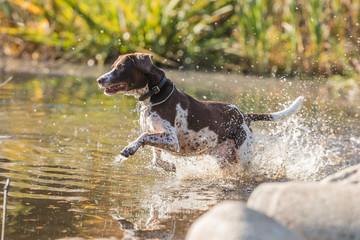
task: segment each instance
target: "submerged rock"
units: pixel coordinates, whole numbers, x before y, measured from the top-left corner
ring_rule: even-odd
[[[345,240],[349,239],[353,240],[360,239],[360,189],[358,185],[354,184],[305,183],[293,183],[268,183],[262,184],[254,190],[248,201],[247,206],[263,213],[282,223],[308,240],[338,240],[340,239]],[[332,177],[328,179],[337,179]]]
[[[273,219],[270,218],[263,214],[248,208],[243,203],[235,201],[226,201],[217,205],[196,220],[187,233],[186,240],[219,240],[223,239],[230,240],[298,240],[304,239],[292,232],[284,226]]]

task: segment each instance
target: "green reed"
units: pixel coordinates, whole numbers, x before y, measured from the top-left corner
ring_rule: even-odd
[[[7,55],[26,56],[36,59],[58,59],[70,61],[88,61],[101,64],[112,61],[117,55],[136,51],[153,53],[155,61],[171,67],[181,67],[197,69],[229,69],[247,73],[266,74],[298,74],[330,76],[336,74],[351,76],[360,75],[360,2],[348,0],[276,0],[272,1],[260,0],[141,0],[119,0],[113,1],[81,0],[34,0],[29,2],[24,0],[5,0],[0,3],[1,31],[4,51]]]

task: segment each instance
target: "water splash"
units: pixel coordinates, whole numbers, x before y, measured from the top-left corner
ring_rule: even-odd
[[[125,157],[124,156],[120,154],[116,156],[114,160],[114,163],[120,163],[120,164],[129,159]]]
[[[323,175],[323,170],[330,166],[341,163],[340,153],[330,146],[332,140],[330,135],[325,132],[320,132],[316,125],[308,125],[302,122],[302,117],[292,117],[288,119],[280,122],[267,123],[261,123],[258,125],[265,124],[259,129],[257,125],[253,126],[255,137],[255,145],[251,162],[247,167],[239,164],[229,166],[223,169],[220,168],[215,158],[210,156],[205,156],[181,158],[165,154],[164,158],[176,165],[177,169],[177,177],[184,180],[191,180],[200,178],[209,180],[230,179],[240,179],[245,181],[258,180],[262,181],[279,179],[296,180],[315,180],[320,179]]]
[[[256,147],[250,169],[251,173],[262,176],[269,179],[275,179],[284,178],[294,180],[315,180],[321,177],[321,170],[329,166],[334,165],[339,163],[339,159],[336,152],[329,149],[329,143],[330,139],[327,134],[318,132],[317,127],[312,128],[310,125],[306,125],[301,121],[300,117],[292,117],[283,122],[275,123],[273,128],[268,129],[256,132]]]

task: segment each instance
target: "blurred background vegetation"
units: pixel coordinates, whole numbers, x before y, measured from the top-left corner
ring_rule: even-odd
[[[249,74],[273,75],[322,76],[326,77],[338,75],[359,80],[360,72],[360,1],[355,0],[180,0],[33,0],[1,0],[0,5],[0,26],[2,54],[6,56],[13,56],[36,60],[50,60],[86,63],[90,66],[97,64],[111,63],[118,55],[131,52],[153,52],[155,62],[164,66],[179,68],[222,71],[229,70]]]

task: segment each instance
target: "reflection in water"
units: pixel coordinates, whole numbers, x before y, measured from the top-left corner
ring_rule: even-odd
[[[190,224],[211,206],[224,199],[235,199],[246,201],[252,190],[260,183],[266,181],[317,180],[344,166],[359,163],[360,141],[358,120],[360,100],[351,98],[351,104],[342,96],[331,95],[323,83],[269,79],[243,78],[235,75],[205,74],[182,72],[169,72],[169,78],[178,79],[177,86],[199,99],[227,101],[236,105],[245,112],[261,112],[278,111],[301,94],[307,99],[299,115],[280,122],[255,123],[253,127],[257,143],[251,165],[243,172],[234,166],[224,170],[219,169],[212,158],[207,157],[170,159],[178,164],[178,172],[174,175],[150,166],[151,154],[147,148],[142,149],[134,156],[125,161],[117,161],[116,157],[124,146],[139,135],[135,100],[133,98],[119,95],[109,98],[98,89],[94,79],[66,78],[37,78],[30,76],[18,76],[0,89],[0,187],[4,186],[6,178],[11,178],[12,182],[9,193],[7,235],[8,239],[58,239],[66,237],[136,239],[183,239]]]

